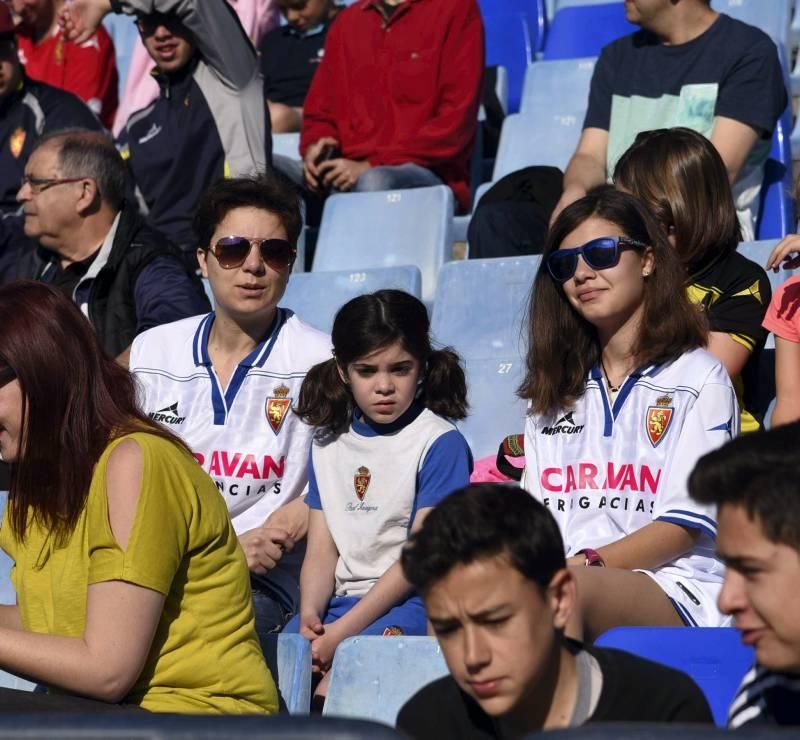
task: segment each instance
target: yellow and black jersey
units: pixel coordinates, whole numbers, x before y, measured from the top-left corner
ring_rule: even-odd
[[[760,422],[748,408],[752,406],[752,401],[757,389],[757,373],[759,357],[764,346],[768,333],[763,327],[762,323],[771,298],[771,288],[767,274],[762,267],[737,252],[733,252],[716,260],[690,276],[687,292],[691,301],[702,308],[707,317],[710,331],[728,334],[732,339],[747,348],[751,354],[740,378],[735,378],[734,383],[742,412],[741,425],[742,432],[751,432],[760,428]]]

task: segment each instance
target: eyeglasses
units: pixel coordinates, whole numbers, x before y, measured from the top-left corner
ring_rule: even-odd
[[[647,244],[625,237],[601,237],[593,240],[579,247],[557,250],[548,255],[546,262],[549,273],[556,282],[563,283],[573,277],[577,268],[578,257],[582,256],[587,265],[594,270],[603,270],[611,268],[618,264],[621,251],[628,249],[642,249],[647,248]]]
[[[261,258],[272,269],[278,271],[292,265],[296,257],[296,249],[285,239],[263,239],[238,236],[228,236],[220,239],[209,250],[216,258],[221,268],[226,269],[234,269],[239,267],[245,262],[253,246],[258,246]]]
[[[136,24],[142,35],[146,37],[152,36],[160,26],[164,26],[169,32],[174,34],[181,31],[184,27],[182,23],[178,17],[171,14],[153,13],[140,15],[136,20]]]
[[[22,186],[28,185],[34,193],[38,194],[50,188],[58,185],[79,182],[87,178],[83,177],[71,178],[39,178],[32,176],[24,175],[21,181]]]

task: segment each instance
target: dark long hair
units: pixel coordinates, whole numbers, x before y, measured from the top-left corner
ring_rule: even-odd
[[[354,409],[354,401],[349,388],[340,378],[337,366],[344,372],[349,364],[370,353],[400,341],[404,349],[420,363],[422,384],[418,400],[436,414],[455,420],[465,418],[468,408],[465,376],[458,355],[450,348],[435,350],[431,346],[427,311],[420,300],[400,290],[387,289],[354,298],[340,308],[335,317],[332,333],[334,358],[310,368],[302,385],[296,411],[306,422],[335,434],[346,431]]]
[[[546,267],[547,256],[559,248],[566,236],[590,218],[595,217],[617,225],[621,234],[651,246],[655,263],[654,273],[645,281],[642,321],[638,340],[631,350],[639,365],[667,360],[704,345],[707,328],[703,316],[690,303],[684,290],[685,272],[659,225],[640,201],[631,195],[603,186],[565,208],[559,215],[549,232],[544,249],[541,264],[534,281],[528,312],[528,335],[527,372],[518,392],[521,397],[531,401],[533,413],[544,414],[571,406],[584,392],[587,373],[599,362],[601,350],[594,326],[578,314],[570,304],[561,286],[552,279]]]
[[[641,199],[667,231],[674,234],[677,253],[688,271],[692,272],[713,260],[735,251],[741,238],[741,231],[725,164],[713,144],[702,135],[690,129],[678,128],[641,132],[619,160],[614,171],[614,183]]]
[[[29,514],[61,542],[73,530],[87,498],[94,467],[111,440],[132,431],[145,431],[167,439],[186,449],[179,439],[150,420],[137,407],[134,380],[130,374],[105,354],[91,325],[74,303],[58,290],[42,283],[19,281],[0,287],[0,364],[14,370],[22,391],[22,422],[17,460],[12,464],[8,520],[17,539],[24,540]]]

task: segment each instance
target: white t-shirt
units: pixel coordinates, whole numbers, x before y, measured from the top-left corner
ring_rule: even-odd
[[[303,322],[288,309],[278,308],[274,325],[268,335],[235,370],[226,389],[222,388],[208,355],[208,339],[215,316],[213,312],[153,328],[139,335],[132,344],[129,367],[138,382],[142,410],[185,441],[205,471],[209,474],[224,497],[237,535],[261,525],[274,510],[302,495],[307,485],[307,465],[313,430],[293,412],[303,379],[310,367],[331,357],[330,337]],[[302,554],[299,547],[297,557],[286,556],[281,562],[297,575]]]
[[[738,435],[739,413],[734,390],[724,366],[710,353],[700,349],[688,352],[670,363],[638,369],[626,380],[612,405],[600,369],[590,371],[585,392],[572,409],[546,416],[532,415],[526,420],[524,486],[550,509],[560,526],[568,557],[585,548],[598,548],[618,540],[654,521],[665,521],[700,530],[701,535],[690,552],[657,570],[659,574],[691,580],[721,583],[725,569],[715,555],[716,509],[695,502],[688,496],[687,479],[698,458]]]
[[[398,559],[418,510],[434,506],[449,493],[468,484],[472,465],[471,453],[465,439],[450,422],[415,403],[395,423],[383,425],[355,418],[348,431],[343,434],[315,439],[312,449],[309,492],[306,501],[310,508],[323,510],[326,523],[339,553],[335,574],[336,596],[363,596]]]

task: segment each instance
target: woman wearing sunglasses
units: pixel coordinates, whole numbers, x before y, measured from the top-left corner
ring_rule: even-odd
[[[140,382],[143,407],[151,416],[182,438],[215,482],[226,503],[249,566],[259,635],[280,629],[297,608],[299,575],[308,523],[308,510],[302,496],[308,483],[306,470],[312,430],[291,411],[308,368],[330,357],[330,337],[301,322],[291,311],[279,307],[295,258],[302,222],[296,188],[284,177],[272,173],[259,179],[230,179],[221,181],[204,193],[193,224],[199,240],[198,261],[214,295],[215,309],[212,313],[157,327],[138,336],[132,347],[130,368]]]
[[[199,469],[181,440],[138,411],[133,378],[103,352],[92,326],[63,292],[41,283],[19,281],[0,288],[0,451],[12,470],[8,504],[0,531],[0,546],[15,562],[12,578],[17,597],[15,606],[0,606],[0,667],[56,689],[52,694],[0,690],[0,711],[34,714],[43,711],[103,712],[142,709],[158,712],[201,713],[277,712],[277,694],[258,645],[248,587],[248,572],[225,507],[209,477]]]
[[[531,296],[527,373],[519,393],[531,403],[525,434],[525,486],[552,511],[562,530],[568,557],[578,579],[579,605],[569,632],[590,641],[610,627],[621,625],[719,625],[724,622],[715,604],[724,569],[714,553],[715,510],[693,503],[687,492],[687,477],[698,457],[730,439],[738,430],[738,410],[732,385],[722,364],[702,348],[705,341],[704,319],[684,295],[682,268],[657,223],[633,196],[604,187],[573,203],[559,215],[549,234]]]
[[[724,364],[736,388],[741,410],[741,431],[752,432],[761,428],[760,418],[769,399],[759,399],[758,364],[768,333],[762,326],[772,293],[766,270],[736,251],[741,237],[739,223],[725,165],[713,144],[700,134],[685,127],[642,132],[619,160],[614,175],[615,185],[639,197],[661,223],[685,270],[684,281],[690,300],[702,308],[710,325],[706,348]]]

